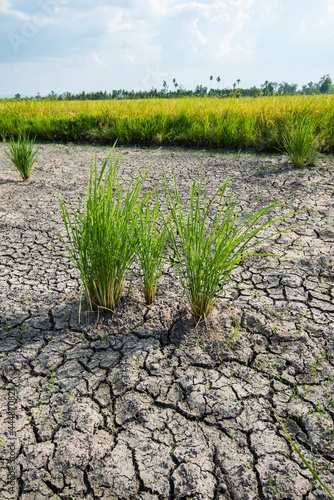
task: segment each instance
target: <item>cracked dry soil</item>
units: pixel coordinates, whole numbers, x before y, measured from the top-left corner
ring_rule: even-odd
[[[127,183],[134,168],[138,171],[151,164],[149,181],[161,179],[161,162],[170,178],[173,166],[185,200],[188,196],[188,176],[196,173],[200,161],[210,193],[230,176],[232,189],[240,193],[238,205],[246,210],[253,198],[261,194],[263,204],[289,195],[288,211],[311,208],[285,220],[286,226],[309,222],[277,237],[266,246],[281,257],[254,258],[234,272],[232,288],[224,291],[225,300],[217,303],[207,321],[195,326],[173,269],[166,266],[155,304],[147,308],[138,280],[126,283],[120,304],[113,316],[104,317],[88,312],[84,302],[79,325],[78,312],[80,289],[77,273],[66,258],[57,231],[64,231],[57,190],[68,206],[77,207],[78,195],[85,195],[90,166],[96,153],[99,166],[110,150],[102,147],[67,145],[42,145],[30,180],[22,182],[0,144],[0,305],[0,403],[0,481],[1,499],[43,500],[48,499],[262,499],[323,499],[328,498],[285,437],[270,408],[274,408],[307,460],[316,467],[328,488],[334,493],[334,426],[334,295],[333,244],[334,190],[333,159],[322,158],[318,166],[293,170],[285,156],[263,157],[242,153],[234,163],[234,155],[199,151],[122,149],[118,173]],[[235,329],[234,315],[240,327]]]

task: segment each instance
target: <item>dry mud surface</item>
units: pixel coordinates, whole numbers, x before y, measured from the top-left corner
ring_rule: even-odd
[[[122,149],[118,173],[127,183],[134,168],[138,171],[151,163],[150,180],[161,178],[161,162],[170,178],[173,165],[184,200],[188,198],[188,177],[204,171],[208,192],[213,192],[229,175],[232,188],[241,194],[237,204],[246,211],[255,196],[263,195],[259,203],[266,203],[289,195],[288,207],[284,212],[313,208],[288,218],[286,226],[310,222],[276,238],[266,247],[281,257],[254,258],[234,273],[232,288],[224,292],[225,300],[216,304],[206,323],[194,324],[174,270],[166,266],[155,305],[147,307],[137,278],[125,284],[123,297],[114,315],[109,317],[83,311],[79,325],[78,308],[80,290],[77,272],[63,255],[64,248],[56,231],[65,232],[57,192],[68,205],[77,206],[78,195],[85,195],[89,169],[96,153],[99,166],[109,151],[104,147],[66,145],[42,145],[30,180],[23,182],[0,146],[0,254],[0,464],[0,499],[138,499],[328,499],[286,438],[273,412],[273,407],[307,460],[318,470],[325,484],[334,493],[334,387],[334,295],[333,244],[334,190],[333,159],[322,158],[317,166],[293,170],[285,156],[264,157],[241,154],[234,163],[234,155],[196,151]],[[241,326],[236,329],[232,314]]]

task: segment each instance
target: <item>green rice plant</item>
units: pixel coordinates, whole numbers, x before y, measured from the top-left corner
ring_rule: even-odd
[[[277,420],[284,432],[284,433],[295,450],[308,469],[309,469],[313,476],[315,480],[319,482],[319,483],[329,496],[332,500],[334,500],[334,496],[333,495],[328,489],[319,476],[318,472],[310,465],[306,459],[297,446],[293,441],[282,423],[275,410],[272,408],[273,413],[274,413]]]
[[[162,270],[166,260],[165,250],[167,240],[169,236],[169,231],[165,223],[161,220],[159,206],[159,199],[158,195],[155,202],[151,207],[150,200],[146,200],[145,204],[143,204],[140,211],[136,233],[138,242],[137,251],[137,255],[141,265],[142,273],[142,282],[146,303],[148,305],[154,302],[156,294],[157,284],[162,274]]]
[[[316,135],[316,122],[308,117],[300,119],[289,120],[282,134],[282,144],[284,149],[288,155],[294,167],[301,167],[306,162],[311,165],[316,165],[317,158],[319,151],[319,141]]]
[[[29,137],[24,135],[22,137],[20,134],[16,143],[13,137],[10,138],[10,143],[5,151],[6,154],[14,164],[24,180],[28,179],[30,176],[31,170],[35,162],[36,156],[40,148],[35,148],[35,139],[29,139]]]
[[[96,158],[94,165],[91,169],[88,187],[88,197],[84,209],[79,199],[79,211],[71,209],[72,219],[68,210],[59,197],[67,235],[68,242],[58,233],[63,242],[74,265],[78,269],[91,309],[98,308],[113,310],[120,299],[125,275],[135,258],[137,249],[136,228],[140,211],[140,191],[147,174],[142,171],[136,179],[132,176],[128,190],[124,190],[123,183],[117,179],[116,172],[119,155],[114,163],[110,160],[110,167],[108,172],[106,169],[111,153],[104,162],[100,175],[97,171]],[[106,172],[104,183],[101,181]]]
[[[119,144],[159,144],[214,147],[232,147],[238,148],[257,147],[271,151],[281,147],[282,132],[287,131],[287,124],[306,116],[317,125],[317,133],[321,138],[322,151],[332,152],[334,147],[334,95],[300,96],[273,96],[243,99],[210,97],[187,97],[175,99],[135,99],[84,101],[30,100],[0,100],[0,128],[2,136],[6,138],[23,133],[38,137],[38,141],[59,141],[92,142],[108,144],[117,140]]]
[[[174,190],[170,187],[165,173],[165,195],[176,231],[170,230],[171,246],[175,256],[171,261],[176,269],[190,305],[193,316],[196,321],[208,316],[215,302],[220,296],[222,287],[231,280],[231,273],[241,262],[252,256],[268,256],[273,254],[258,252],[253,248],[266,240],[289,229],[282,230],[256,241],[255,236],[268,226],[292,214],[288,214],[267,220],[258,225],[259,220],[271,209],[284,206],[281,199],[249,215],[238,217],[239,213],[236,209],[237,196],[232,194],[224,199],[229,179],[216,191],[212,198],[208,202],[206,189],[202,200],[202,194],[203,174],[198,184],[193,180],[190,185],[190,207],[187,215],[184,209],[174,174]]]

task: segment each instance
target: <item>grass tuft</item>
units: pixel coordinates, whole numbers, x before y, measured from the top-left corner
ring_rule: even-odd
[[[280,231],[259,240],[255,238],[266,227],[292,214],[285,215],[271,219],[259,224],[269,210],[283,206],[281,199],[249,215],[240,218],[236,206],[238,196],[231,195],[225,197],[229,179],[220,187],[208,202],[206,189],[202,197],[204,174],[197,185],[195,180],[191,181],[190,190],[190,205],[187,215],[183,205],[174,174],[174,185],[173,190],[169,185],[165,174],[165,196],[171,212],[171,218],[175,227],[175,231],[170,230],[170,236],[172,248],[175,258],[170,260],[176,269],[189,302],[195,322],[208,316],[215,302],[220,296],[222,287],[231,280],[231,273],[241,262],[250,257],[273,255],[256,251],[255,246],[285,230]]]
[[[35,162],[35,159],[39,150],[40,149],[35,147],[35,139],[29,139],[29,137],[24,135],[23,136],[19,135],[17,142],[12,138],[10,138],[10,143],[5,151],[6,154],[14,164],[22,177],[24,181],[29,178],[31,173],[31,170]]]
[[[308,117],[297,120],[290,120],[286,125],[285,130],[282,134],[282,144],[284,149],[288,155],[294,167],[300,168],[305,162],[311,165],[316,165],[316,163],[319,151],[319,141],[316,135],[316,123]]]
[[[140,190],[148,172],[140,173],[136,180],[132,175],[129,188],[126,192],[122,184],[117,178],[116,173],[119,155],[114,163],[110,160],[110,168],[107,172],[107,165],[111,155],[110,153],[104,163],[100,173],[98,175],[96,161],[91,170],[88,188],[88,197],[84,208],[79,204],[79,211],[71,210],[71,216],[64,203],[60,200],[61,207],[67,235],[67,242],[59,235],[64,242],[70,258],[78,270],[92,310],[97,307],[112,311],[120,300],[125,275],[135,258],[137,249],[136,229],[140,210]]]
[[[146,200],[146,203],[142,205],[139,217],[137,229],[137,237],[138,241],[137,254],[141,265],[143,290],[145,296],[146,304],[150,304],[154,302],[156,296],[157,284],[162,274],[163,267],[165,263],[166,259],[165,251],[167,240],[169,236],[169,229],[163,221],[160,215],[158,194],[155,202],[150,205],[150,200]]]

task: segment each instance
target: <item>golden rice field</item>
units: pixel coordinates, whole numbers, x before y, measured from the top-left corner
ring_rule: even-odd
[[[279,96],[255,98],[197,98],[91,101],[7,100],[0,101],[0,136],[4,139],[24,133],[35,136],[37,141],[74,142],[112,144],[117,140],[118,144],[157,145],[176,145],[190,147],[229,148],[256,148],[262,150],[273,151],[281,146],[281,134],[288,128],[292,127],[306,116],[316,124],[316,133],[323,152],[332,152],[334,148],[334,95],[318,95],[316,96]]]

